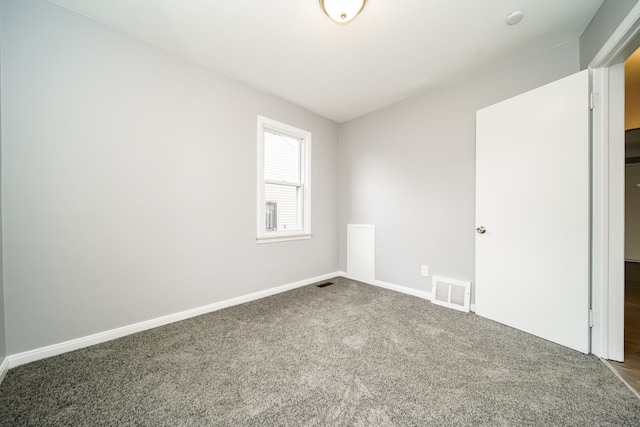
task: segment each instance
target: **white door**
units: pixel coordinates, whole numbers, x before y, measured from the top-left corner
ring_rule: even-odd
[[[375,225],[363,224],[348,224],[347,237],[347,274],[349,278],[371,284],[373,284],[375,279]]]
[[[476,313],[480,315],[585,353],[589,353],[589,133],[588,73],[586,70],[478,111],[476,117],[476,226],[480,228],[476,235]]]

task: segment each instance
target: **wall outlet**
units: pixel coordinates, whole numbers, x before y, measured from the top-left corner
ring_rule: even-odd
[[[421,270],[421,275],[427,277],[425,276],[429,276],[429,267],[426,265],[422,265]]]

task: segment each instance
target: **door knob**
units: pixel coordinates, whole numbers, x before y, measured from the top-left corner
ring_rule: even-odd
[[[478,226],[480,227],[476,228],[476,232],[480,234],[482,234],[486,233],[486,228],[483,226]]]

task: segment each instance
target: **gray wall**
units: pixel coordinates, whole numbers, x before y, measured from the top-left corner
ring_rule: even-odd
[[[3,180],[7,351],[13,354],[335,271],[337,267],[338,125],[293,105],[226,78],[45,1],[8,1],[3,2],[2,35]],[[256,127],[258,114],[307,130],[313,133],[312,174],[312,240],[256,245]]]
[[[420,290],[430,290],[431,278],[420,277],[420,264],[428,264],[432,274],[463,280],[474,281],[475,209],[475,111],[489,105],[579,71],[579,49],[577,40],[530,57],[518,59],[459,83],[395,105],[340,125],[340,216],[340,268],[346,269],[346,224],[351,223],[376,223],[376,279]]]
[[[581,69],[586,69],[591,61],[635,5],[637,4],[639,0],[605,0],[596,14],[583,33],[580,38],[580,63]]]

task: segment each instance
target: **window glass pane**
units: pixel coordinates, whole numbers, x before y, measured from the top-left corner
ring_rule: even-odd
[[[298,199],[299,191],[297,187],[293,186],[270,184],[265,184],[265,193],[266,215],[265,222],[273,221],[274,216],[278,225],[276,229],[267,229],[268,232],[273,231],[283,232],[299,230],[298,217]],[[273,211],[275,208],[275,216]]]
[[[277,231],[277,203],[273,201],[267,201],[265,204],[265,231]]]
[[[292,182],[298,183],[300,180],[300,140],[289,136],[277,134],[265,130],[264,162],[265,179],[268,180]]]

